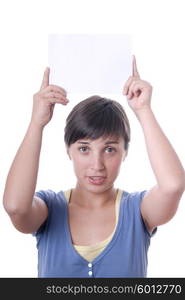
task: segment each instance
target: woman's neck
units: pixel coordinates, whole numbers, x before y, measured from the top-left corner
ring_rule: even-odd
[[[117,194],[117,189],[114,188],[114,186],[104,191],[99,193],[90,191],[81,187],[77,184],[75,188],[71,190],[70,202],[79,206],[86,208],[90,208],[94,209],[102,207],[115,201]]]

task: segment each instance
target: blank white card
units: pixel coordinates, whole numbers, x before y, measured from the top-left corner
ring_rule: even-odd
[[[50,84],[53,84],[61,86],[69,93],[86,94],[118,94],[122,93],[123,85],[131,74],[132,66],[132,49],[131,36],[122,34],[50,34],[48,37],[48,64],[50,68]]]

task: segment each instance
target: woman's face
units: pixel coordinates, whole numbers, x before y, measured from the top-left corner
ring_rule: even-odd
[[[112,187],[114,182],[119,174],[120,167],[122,162],[125,158],[126,154],[124,147],[124,142],[123,138],[116,138],[111,137],[107,138],[100,138],[95,140],[87,139],[82,139],[78,140],[70,146],[67,150],[69,156],[72,161],[75,174],[77,178],[77,186],[85,189],[92,192],[97,193],[102,192]]]

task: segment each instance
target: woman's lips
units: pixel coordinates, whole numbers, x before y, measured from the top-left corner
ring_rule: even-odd
[[[100,185],[104,183],[106,179],[106,177],[102,176],[88,176],[88,179],[91,184]]]

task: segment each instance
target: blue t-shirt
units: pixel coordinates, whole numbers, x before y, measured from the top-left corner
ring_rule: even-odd
[[[74,248],[69,227],[68,212],[68,203],[63,191],[56,193],[53,190],[37,191],[35,195],[43,199],[48,207],[48,216],[46,220],[34,235],[36,236],[38,253],[38,277],[45,277],[74,278],[78,277],[82,278],[97,277],[111,278],[143,277],[147,277],[147,254],[151,236],[156,232],[157,228],[151,234],[148,232],[141,215],[140,208],[141,201],[146,191],[130,193],[123,191],[121,197],[118,223],[112,239],[102,252],[90,263],[81,256]]]

